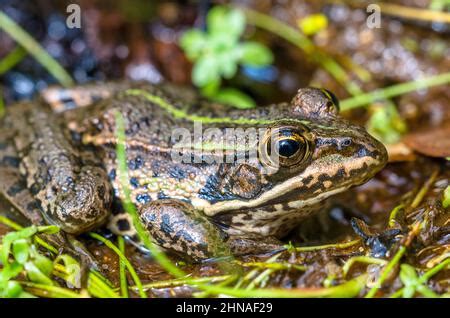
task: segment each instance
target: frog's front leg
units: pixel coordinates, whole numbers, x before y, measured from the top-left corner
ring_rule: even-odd
[[[151,236],[159,245],[168,250],[185,255],[192,259],[197,261],[213,257],[229,255],[230,252],[226,243],[224,243],[225,235],[216,227],[202,214],[194,209],[190,204],[180,200],[172,199],[160,199],[162,200],[153,201],[141,207],[139,212],[141,220]]]
[[[108,216],[112,199],[112,190],[106,173],[101,166],[101,162],[94,154],[79,150],[71,144],[58,124],[57,118],[50,112],[43,109],[37,109],[30,105],[26,105],[20,111],[11,114],[17,124],[16,134],[14,138],[15,146],[22,159],[20,165],[21,173],[26,179],[27,187],[38,203],[43,216],[47,222],[57,225],[66,233],[77,234],[93,229],[105,222]]]
[[[170,199],[164,199],[151,202],[141,207],[140,212],[141,219],[147,229],[154,240],[161,246],[169,250],[186,255],[192,259],[198,261],[210,258],[234,255],[257,254],[274,250],[279,250],[281,246],[279,241],[272,238],[250,237],[230,237],[224,233],[199,211],[195,210],[192,205],[180,200]]]

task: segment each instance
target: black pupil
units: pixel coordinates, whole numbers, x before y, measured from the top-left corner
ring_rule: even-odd
[[[280,156],[286,157],[290,157],[297,153],[300,148],[300,144],[295,140],[291,139],[284,139],[279,141],[277,145],[278,147],[278,152]]]

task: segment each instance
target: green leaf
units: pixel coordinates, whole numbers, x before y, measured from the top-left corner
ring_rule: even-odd
[[[40,284],[49,285],[54,285],[53,281],[44,273],[32,262],[28,262],[25,264],[25,268],[27,275],[28,279],[33,282]]]
[[[15,277],[21,273],[23,269],[22,265],[15,261],[16,262],[9,263],[7,267],[6,265],[0,272],[0,288],[6,284],[10,279]]]
[[[53,262],[48,258],[40,254],[35,254],[34,257],[33,263],[44,275],[49,276],[50,276],[53,270]]]
[[[27,239],[18,239],[20,240],[16,240],[13,244],[13,255],[15,259],[18,263],[23,264],[28,260],[30,252],[29,253],[30,246]]]
[[[49,225],[47,226],[39,226],[37,229],[38,232],[44,234],[55,234],[59,232],[60,230],[61,229],[57,226],[53,225]]]
[[[9,255],[11,251],[11,246],[13,242],[17,240],[22,239],[28,238],[32,236],[36,233],[37,229],[35,226],[31,226],[16,232],[11,232],[7,234],[3,237],[2,243],[2,247],[0,251],[0,260],[3,264],[7,264],[8,262]]]
[[[77,260],[70,256],[65,254],[59,256],[55,259],[54,263],[57,264],[62,262],[64,264],[66,275],[65,279],[67,283],[76,288],[79,288],[81,285],[81,271],[80,266]]]
[[[224,63],[220,64],[220,72],[225,79],[231,79],[237,72],[238,67],[236,63],[233,61],[228,60],[226,63]]]
[[[182,48],[185,52],[188,58],[193,61],[200,57],[205,45],[207,43],[206,39],[206,35],[201,31],[196,29],[191,29],[193,30],[186,31],[182,36],[180,40],[180,44]]]
[[[252,108],[256,106],[254,101],[252,98],[238,90],[233,88],[226,88],[217,92],[216,94],[212,99],[219,102],[231,105],[237,108],[244,109]]]
[[[21,298],[37,298],[37,297],[27,292],[23,291],[16,297]]]
[[[206,97],[211,97],[217,94],[218,89],[219,90],[221,82],[219,78],[218,80],[214,81],[211,81],[201,88],[201,94]]]
[[[208,49],[209,54],[202,56],[198,61],[205,59],[213,59],[217,67],[217,71],[219,75],[225,78],[231,78],[236,74],[238,67],[239,57],[240,59],[239,53],[236,49],[237,45],[237,42],[230,41],[228,37],[222,35],[218,35],[211,38],[208,43],[209,44]]]
[[[405,298],[409,298],[413,297],[416,291],[417,286],[420,285],[419,279],[417,274],[415,268],[407,264],[402,264],[400,268],[401,268],[399,275],[400,279],[404,285],[403,296]]]
[[[328,24],[328,20],[326,16],[322,14],[311,14],[302,19],[298,21],[298,24],[300,28],[305,35],[313,35],[326,28],[327,28]]]
[[[239,38],[242,34],[245,28],[246,23],[244,14],[241,10],[224,6],[216,6],[210,10],[208,14],[207,19],[208,32],[211,34],[226,34],[230,36],[230,37]]]
[[[450,184],[449,187],[448,185],[444,191],[444,194],[442,204],[444,208],[448,208],[450,205]]]
[[[259,43],[255,42],[247,42],[242,44],[241,44],[239,48],[240,52],[240,59],[243,64],[256,67],[260,67],[268,65],[273,62],[273,55],[271,51],[265,46]]]
[[[373,112],[367,123],[367,129],[369,133],[380,139],[383,143],[387,144],[391,144],[399,141],[401,137],[407,130],[406,124],[399,114],[394,104],[390,103],[383,105],[376,105],[372,108]]]
[[[436,294],[436,293],[426,286],[424,285],[421,285],[417,286],[417,291],[423,295],[424,296],[430,298],[437,298],[440,296]]]
[[[408,285],[415,284],[418,282],[418,276],[416,272],[415,268],[410,265],[406,264],[401,264],[400,278],[405,285],[410,284]]]
[[[212,36],[209,36],[208,41],[208,52],[212,55],[216,57],[221,54],[232,55],[229,57],[233,58],[232,54],[234,50],[238,44],[238,38],[230,38],[229,33],[219,33]]]
[[[238,68],[238,63],[237,56],[233,56],[235,55],[228,53],[224,53],[226,54],[219,54],[217,57],[218,64],[219,68],[219,72],[224,78],[229,79],[233,77],[237,72]]]
[[[405,286],[403,290],[403,298],[412,298],[414,295],[416,291],[415,287],[410,285],[406,286]]]
[[[18,283],[14,281],[9,281],[7,284],[6,288],[2,291],[1,296],[4,298],[19,298],[20,296],[23,292],[23,290],[22,286]]]
[[[192,72],[192,78],[193,82],[196,86],[201,87],[206,85],[210,82],[215,82],[220,79],[219,72],[219,67],[217,61],[214,57],[210,56],[206,56],[199,60],[195,63]]]

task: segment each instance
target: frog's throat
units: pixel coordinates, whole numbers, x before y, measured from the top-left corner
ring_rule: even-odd
[[[273,188],[263,193],[259,196],[251,200],[236,200],[222,201],[212,204],[206,200],[198,198],[192,200],[192,204],[198,209],[203,210],[206,215],[211,216],[224,212],[254,209],[258,209],[267,205],[272,205],[277,206],[277,199],[282,195],[300,189],[305,189],[303,196],[301,192],[296,198],[284,203],[284,209],[298,209],[316,204],[331,196],[344,191],[354,185],[367,180],[367,176],[362,171],[371,171],[374,173],[379,169],[373,169],[369,167],[379,165],[376,161],[368,161],[366,157],[354,158],[351,167],[343,166],[338,170],[344,171],[345,176],[341,177],[341,181],[334,183],[330,181],[324,181],[321,190],[311,191],[308,193],[307,189],[311,188],[319,182],[321,182],[318,177],[323,174],[320,170],[320,166],[308,167],[301,174],[273,187]],[[357,169],[361,172],[360,182],[356,182],[351,176],[351,173]],[[333,180],[334,173],[330,173],[330,179]]]

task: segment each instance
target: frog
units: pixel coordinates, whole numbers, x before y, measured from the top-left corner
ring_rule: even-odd
[[[306,219],[323,208],[327,198],[368,181],[385,166],[388,157],[385,147],[362,127],[343,118],[339,112],[339,101],[333,93],[325,89],[312,87],[300,88],[290,101],[247,109],[241,109],[202,98],[190,90],[166,83],[158,84],[120,81],[116,82],[84,84],[69,88],[57,87],[46,88],[35,100],[21,102],[9,107],[0,129],[0,192],[34,224],[51,224],[59,226],[63,232],[75,236],[106,226],[112,233],[130,238],[133,243],[139,239],[135,226],[137,221],[155,244],[172,254],[194,261],[202,261],[221,256],[254,254],[272,251],[283,246],[282,239]],[[137,210],[139,221],[126,211],[126,202]],[[123,160],[117,149],[120,144],[125,150]],[[122,139],[120,133],[120,121],[123,126]]]

